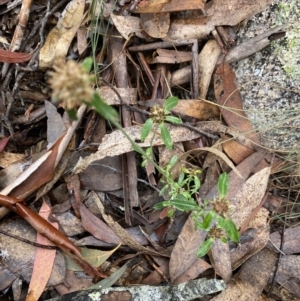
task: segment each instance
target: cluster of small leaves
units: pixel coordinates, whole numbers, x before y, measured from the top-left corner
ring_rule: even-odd
[[[178,98],[173,96],[166,99],[163,106],[159,106],[157,105],[151,108],[150,113],[150,118],[147,119],[142,128],[141,135],[141,141],[145,141],[145,140],[149,135],[154,125],[157,125],[154,131],[154,135],[155,135],[157,127],[159,127],[161,136],[163,141],[165,145],[168,149],[172,149],[173,143],[169,130],[166,126],[165,122],[169,122],[173,124],[181,124],[182,122],[180,118],[170,115],[172,113],[170,112],[178,103]]]
[[[200,187],[200,181],[198,175],[201,171],[199,170],[189,170],[184,168],[177,181],[173,181],[170,171],[178,159],[174,156],[166,168],[166,175],[163,181],[166,183],[162,190],[160,192],[161,195],[167,192],[168,196],[168,200],[159,203],[154,205],[154,209],[162,209],[168,207],[169,211],[168,216],[173,216],[176,210],[187,212],[192,212],[191,218],[192,216],[196,228],[204,230],[208,232],[208,238],[199,248],[197,252],[197,256],[200,257],[204,256],[210,249],[214,241],[219,238],[225,244],[229,239],[237,243],[239,239],[239,233],[233,221],[228,217],[229,207],[229,203],[226,197],[228,191],[229,181],[228,175],[225,173],[221,174],[218,180],[218,198],[213,201],[204,200],[202,204],[198,204],[195,200],[195,196]]]
[[[194,171],[183,168],[181,173],[177,181],[174,181],[172,177],[171,170],[174,166],[178,160],[177,156],[173,156],[166,168],[164,172],[164,176],[161,181],[166,184],[164,186],[160,191],[160,195],[168,195],[169,200],[154,205],[154,209],[160,209],[168,207],[170,208],[168,215],[170,217],[172,217],[176,210],[187,212],[189,212],[197,209],[198,206],[193,196],[199,190],[200,186],[200,181],[198,175],[202,170],[198,170]]]

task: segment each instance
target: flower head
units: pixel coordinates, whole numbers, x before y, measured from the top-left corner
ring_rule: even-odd
[[[53,97],[55,101],[62,101],[66,110],[70,110],[76,107],[81,105],[83,101],[90,101],[94,92],[91,86],[93,76],[88,74],[85,70],[82,65],[79,64],[72,60],[68,60],[64,65],[59,65],[54,67],[55,71],[50,73],[49,83],[53,91]]]

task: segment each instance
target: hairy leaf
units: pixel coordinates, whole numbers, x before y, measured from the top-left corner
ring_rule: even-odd
[[[172,139],[170,135],[170,133],[165,124],[166,123],[161,123],[159,126],[160,128],[162,139],[165,145],[168,149],[172,149],[173,145],[173,143]]]

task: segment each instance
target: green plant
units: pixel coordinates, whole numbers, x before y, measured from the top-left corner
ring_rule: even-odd
[[[168,200],[154,205],[154,209],[158,209],[169,208],[168,214],[169,218],[173,216],[176,210],[187,212],[192,212],[191,216],[194,221],[196,228],[207,231],[209,237],[199,248],[197,254],[198,258],[204,256],[210,249],[215,239],[219,239],[226,244],[228,238],[237,243],[239,239],[239,233],[233,221],[228,217],[229,209],[229,202],[226,197],[228,191],[229,181],[228,175],[226,173],[222,173],[218,180],[218,198],[215,200],[204,200],[202,204],[198,204],[195,199],[196,194],[200,186],[200,182],[198,175],[202,171],[183,168],[181,173],[177,181],[174,181],[170,172],[171,169],[177,161],[177,157],[173,157],[167,167],[166,167],[164,180],[162,180],[165,184],[163,188],[160,192],[160,196],[167,192]]]
[[[162,106],[156,105],[150,109],[150,118],[147,119],[142,128],[141,135],[141,140],[144,141],[149,135],[154,125],[155,127],[153,137],[155,136],[157,128],[159,127],[161,136],[164,143],[167,148],[172,149],[173,145],[173,142],[169,131],[165,124],[166,121],[175,124],[181,124],[182,122],[180,118],[170,115],[170,111],[178,104],[178,98],[173,96],[167,98]]]
[[[165,184],[160,193],[166,200],[153,206],[157,209],[169,208],[168,216],[172,217],[176,210],[188,212],[192,212],[192,217],[195,223],[195,227],[207,231],[210,237],[199,249],[196,255],[200,257],[206,254],[212,245],[215,239],[220,239],[224,242],[227,242],[227,237],[233,241],[237,242],[239,238],[239,234],[234,223],[228,216],[229,208],[228,201],[226,197],[228,190],[229,181],[226,173],[221,174],[218,181],[218,189],[219,195],[217,199],[213,201],[206,200],[201,204],[196,203],[196,196],[201,184],[198,176],[201,172],[200,170],[190,169],[184,167],[177,180],[174,180],[171,171],[179,159],[175,156],[171,159],[169,164],[164,169],[157,164],[152,158],[152,148],[150,147],[145,151],[136,143],[131,138],[118,122],[118,113],[114,108],[106,104],[101,98],[98,92],[90,88],[93,77],[87,76],[93,64],[93,58],[87,58],[81,65],[71,61],[64,65],[55,67],[55,73],[53,73],[49,82],[53,90],[53,95],[55,99],[63,102],[70,118],[75,118],[76,109],[79,104],[84,103],[92,108],[110,122],[124,134],[131,143],[134,150],[142,155],[144,159],[144,163],[151,162],[162,176],[161,181]],[[177,97],[169,97],[162,107],[156,107],[152,109],[150,117],[146,122],[142,129],[141,140],[145,140],[152,130],[153,125],[155,125],[154,136],[156,132],[158,126],[162,137],[167,147],[171,148],[173,144],[170,134],[165,124],[165,121],[178,124],[182,121],[176,117],[170,116],[170,110],[174,108],[178,102]],[[69,64],[72,64],[72,72],[70,72]]]

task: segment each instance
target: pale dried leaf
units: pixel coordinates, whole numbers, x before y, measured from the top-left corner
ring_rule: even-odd
[[[72,0],[67,6],[63,12],[56,26],[50,32],[47,36],[46,41],[40,51],[39,58],[39,68],[50,68],[54,65],[59,64],[63,64],[65,61],[67,53],[71,43],[79,28],[83,20],[83,16],[85,5],[85,0]]]
[[[217,61],[221,53],[221,49],[216,40],[209,40],[205,45],[201,51],[198,57],[199,73],[199,97],[205,99],[207,94],[208,88],[210,84],[213,71],[214,71],[216,64]]]
[[[180,235],[179,235],[172,252],[170,260],[169,267],[170,278],[172,283],[181,275],[192,265],[196,258],[196,254],[198,249],[204,241],[206,237],[207,233],[198,229],[195,229],[195,225],[193,220],[189,217],[182,229]]]
[[[98,90],[101,97],[107,104],[112,105],[121,105],[125,104],[128,105],[132,105],[137,104],[137,89],[135,88],[116,88],[112,89],[108,86],[104,86],[98,89]],[[114,90],[117,91],[120,95],[122,102],[120,99]]]
[[[149,39],[149,35],[145,34],[143,29],[140,24],[140,20],[138,17],[130,16],[119,16],[112,14],[111,13],[111,17],[112,19],[114,24],[121,35],[127,40],[131,37],[130,36],[134,34],[139,37],[145,39]]]
[[[227,243],[223,243],[221,240],[217,239],[218,240],[215,240],[209,253],[211,260],[211,262],[213,266],[216,273],[217,274],[227,283],[229,282],[232,276],[232,271],[230,258],[230,254],[229,247]]]
[[[89,165],[93,162],[101,159],[107,157],[111,157],[127,153],[133,150],[130,142],[127,137],[125,137],[121,131],[118,130],[104,136],[102,141],[99,147],[97,152],[89,156],[84,159],[80,159],[74,168],[73,173],[78,173],[82,171]],[[193,139],[197,138],[201,135],[186,128],[182,127],[175,126],[170,124],[166,124],[166,125],[170,132],[172,140],[174,143]],[[152,141],[152,135],[149,135],[143,143],[136,143],[141,147],[146,147],[150,146],[163,145],[164,143],[158,132]],[[141,137],[141,126],[137,125],[126,127],[126,132],[133,141],[139,141]],[[200,123],[195,126],[196,129],[201,129],[204,124]],[[223,153],[221,156],[226,159],[227,158]],[[235,168],[232,163],[230,164]]]
[[[262,199],[266,191],[267,186],[270,173],[270,167],[266,167],[249,178],[239,191],[231,200],[230,204],[233,208],[231,212],[230,216],[238,228],[242,225],[244,221],[248,218],[253,210],[258,206]]]
[[[154,38],[161,38],[165,37],[169,29],[170,23],[170,14],[168,13],[153,13],[148,14],[141,14],[140,16],[140,20],[142,28],[143,28],[148,35]]]
[[[62,135],[66,132],[66,128],[62,118],[60,114],[57,112],[57,108],[50,102],[49,101],[45,101],[46,114],[47,118],[47,138],[48,144],[52,144]]]

